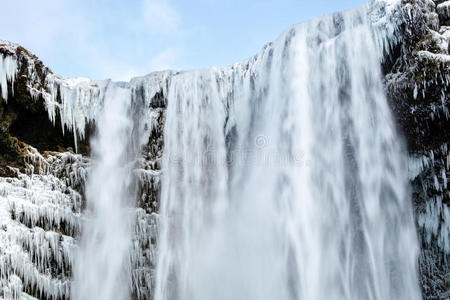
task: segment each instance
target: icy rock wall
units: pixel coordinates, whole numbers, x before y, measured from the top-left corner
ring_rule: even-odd
[[[392,49],[383,64],[385,76],[385,86],[390,105],[396,117],[397,123],[405,138],[409,154],[409,174],[412,185],[412,200],[414,205],[417,228],[421,244],[421,252],[419,260],[420,278],[424,299],[448,299],[450,295],[450,266],[449,245],[450,239],[449,224],[450,190],[446,180],[450,176],[448,146],[450,139],[450,125],[448,108],[450,104],[450,54],[449,49],[450,31],[448,9],[449,1],[413,0],[415,1],[401,1],[396,11],[394,22],[399,22],[394,34],[399,37],[393,40]]]
[[[74,238],[79,231],[81,219],[82,195],[72,187],[79,186],[84,180],[86,172],[87,161],[79,155],[75,155],[68,153],[59,153],[49,154],[45,157],[39,154],[34,148],[30,147],[30,160],[27,167],[28,173],[24,174],[16,170],[17,174],[15,178],[0,178],[0,297],[7,299],[22,299],[28,295],[41,299],[67,299],[70,292],[70,284],[72,264],[76,247]]]

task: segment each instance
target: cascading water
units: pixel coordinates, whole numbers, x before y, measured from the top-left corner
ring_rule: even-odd
[[[130,276],[129,259],[132,234],[132,216],[129,201],[136,196],[131,193],[132,173],[131,141],[131,136],[133,124],[130,114],[131,93],[129,88],[114,84],[110,84],[106,90],[103,109],[97,123],[97,134],[91,142],[94,163],[88,179],[86,190],[87,206],[87,213],[85,223],[83,227],[78,258],[75,264],[74,277],[74,283],[72,287],[72,298],[76,300],[123,300],[129,298],[129,286]]]
[[[179,74],[173,77],[167,90],[168,103],[165,136],[161,206],[161,226],[155,296],[156,300],[303,299],[386,299],[421,299],[416,276],[417,244],[408,190],[405,158],[383,90],[380,69],[381,52],[374,30],[369,24],[366,9],[317,19],[291,28],[254,58],[230,68]]]

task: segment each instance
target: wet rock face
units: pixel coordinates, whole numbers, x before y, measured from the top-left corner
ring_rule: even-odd
[[[450,105],[450,66],[449,45],[450,33],[448,8],[450,1],[403,1],[406,9],[409,4],[410,10],[403,13],[405,21],[400,28],[401,42],[397,44],[384,65],[386,91],[389,103],[396,118],[400,130],[404,135],[410,157],[410,173],[414,206],[421,249],[419,261],[420,277],[424,299],[447,299],[450,295],[450,190],[446,180],[450,175],[450,153],[448,149],[450,138],[450,122],[448,109]]]

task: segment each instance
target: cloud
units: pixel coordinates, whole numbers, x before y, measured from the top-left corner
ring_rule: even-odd
[[[133,77],[146,74],[151,71],[172,68],[179,59],[181,51],[167,45],[178,40],[181,20],[180,15],[168,0],[146,0],[125,2],[108,0],[85,1],[73,0],[47,0],[43,1],[25,0],[6,1],[2,7],[4,13],[0,19],[0,39],[6,39],[21,44],[33,52],[45,62],[53,71],[64,76],[82,76],[94,79],[111,78],[115,80],[128,80]],[[159,44],[155,44],[155,40],[159,40]]]
[[[0,19],[0,31],[2,38],[6,38],[19,43],[32,46],[32,47],[46,50],[54,47],[54,42],[66,34],[74,26],[66,26],[62,24],[69,24],[74,22],[74,15],[66,15],[69,10],[67,5],[64,1],[50,0],[40,3],[40,1],[34,1],[19,0],[15,1],[7,1],[1,5],[3,13]]]
[[[148,30],[158,33],[166,33],[173,34],[179,31],[179,27],[180,21],[180,17],[176,10],[170,5],[168,1],[164,0],[144,0],[142,10],[143,21],[146,26]]]
[[[153,57],[151,59],[149,64],[152,71],[153,70],[158,71],[177,68],[177,67],[180,68],[181,66],[177,64],[182,56],[181,49],[172,48],[168,48],[159,53]]]

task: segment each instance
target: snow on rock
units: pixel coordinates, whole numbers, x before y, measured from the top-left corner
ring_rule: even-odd
[[[446,1],[442,3],[438,5],[437,5],[436,9],[439,15],[443,18],[447,20],[450,18],[450,1]]]
[[[418,51],[417,54],[419,57],[422,56],[426,56],[426,58],[444,63],[450,62],[450,55],[438,53],[433,53],[429,51]]]

